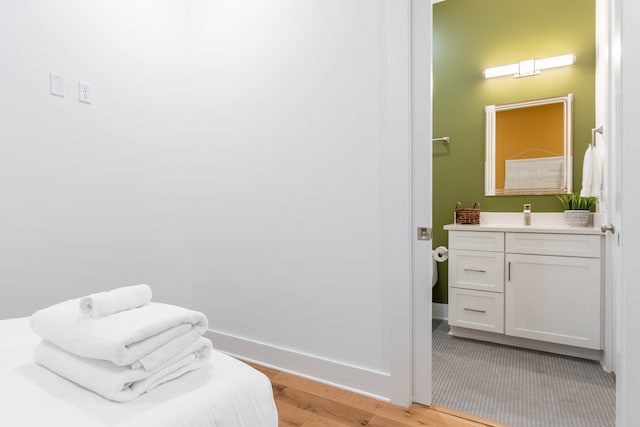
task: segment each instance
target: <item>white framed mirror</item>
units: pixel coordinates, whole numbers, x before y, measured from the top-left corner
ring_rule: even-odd
[[[572,189],[572,125],[573,95],[569,94],[565,96],[525,101],[500,105],[490,105],[485,107],[485,195],[533,195],[570,193]]]

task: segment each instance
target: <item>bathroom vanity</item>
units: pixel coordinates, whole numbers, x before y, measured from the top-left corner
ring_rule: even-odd
[[[585,227],[571,227],[564,225],[562,213],[532,213],[532,224],[525,227],[521,213],[481,213],[480,225],[449,224],[444,227],[449,233],[449,326],[452,335],[489,341],[592,359],[601,359],[603,344],[603,269],[602,264],[603,232],[592,225]]]

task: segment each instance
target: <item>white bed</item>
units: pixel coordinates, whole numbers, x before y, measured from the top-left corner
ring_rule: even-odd
[[[115,403],[62,378],[33,362],[33,351],[40,338],[31,331],[28,318],[0,320],[0,427],[33,427],[37,426],[58,427],[135,427],[278,427],[278,418],[270,382],[264,374],[237,360],[214,350],[209,365],[162,385],[148,393],[128,403]]]

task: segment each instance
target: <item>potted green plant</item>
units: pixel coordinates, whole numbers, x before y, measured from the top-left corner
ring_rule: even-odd
[[[567,193],[565,194],[557,195],[564,208],[564,216],[565,220],[569,226],[586,226],[589,221],[591,209],[596,205],[596,197],[583,197],[578,194],[580,193]]]

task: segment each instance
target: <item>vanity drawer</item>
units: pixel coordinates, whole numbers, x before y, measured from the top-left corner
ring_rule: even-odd
[[[504,286],[504,252],[490,252],[474,251],[451,249],[449,252],[449,286],[451,287],[496,292],[503,292]]]
[[[569,256],[595,258],[600,258],[601,254],[601,236],[597,235],[563,234],[523,233],[506,233],[506,252],[513,253],[544,255]]]
[[[453,249],[500,252],[504,251],[504,232],[477,231],[449,231],[449,248]]]
[[[504,298],[503,294],[490,292],[486,292],[453,288],[449,288],[449,324],[452,326],[462,327],[498,333],[504,333]]]

